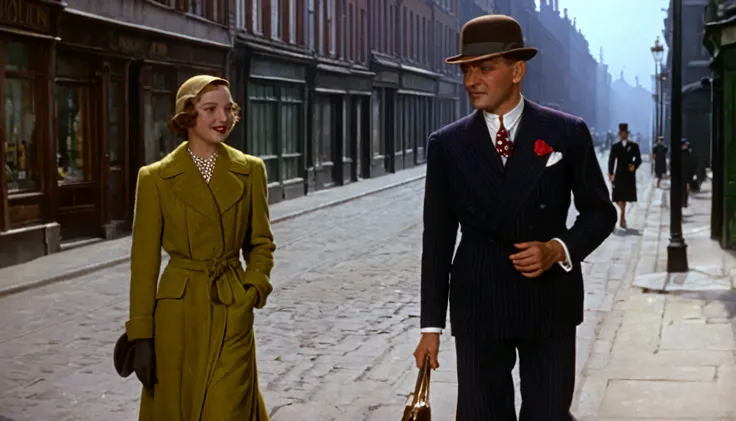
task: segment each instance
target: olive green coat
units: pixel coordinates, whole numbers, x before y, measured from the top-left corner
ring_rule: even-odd
[[[126,324],[128,339],[154,338],[158,382],[152,394],[143,389],[139,420],[146,421],[265,421],[269,418],[258,387],[253,328],[253,308],[263,307],[272,288],[269,280],[275,247],[269,219],[266,170],[263,161],[224,145],[219,146],[219,154],[209,186],[205,181],[189,155],[186,143],[182,143],[177,149],[160,161],[142,168],[138,174],[131,258],[130,320]],[[162,247],[171,257],[159,280]],[[247,264],[244,271],[239,260],[240,249]]]

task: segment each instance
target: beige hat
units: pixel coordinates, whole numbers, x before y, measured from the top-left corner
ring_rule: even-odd
[[[184,111],[188,101],[197,97],[204,88],[212,84],[223,85],[229,88],[230,84],[227,80],[215,76],[207,75],[198,75],[192,77],[183,83],[177,92],[176,99],[176,114],[178,115]]]

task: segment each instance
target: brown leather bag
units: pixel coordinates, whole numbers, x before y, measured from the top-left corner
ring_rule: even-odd
[[[430,392],[430,382],[431,370],[429,357],[427,356],[424,361],[423,365],[419,372],[414,392],[408,395],[402,421],[431,421]]]

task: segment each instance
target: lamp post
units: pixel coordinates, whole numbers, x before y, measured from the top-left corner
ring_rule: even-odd
[[[665,94],[664,90],[665,86],[668,76],[667,72],[663,71],[660,66],[660,71],[658,79],[659,91],[660,91],[658,108],[659,107],[659,123],[660,132],[658,136],[664,136],[665,109],[664,102]],[[670,144],[670,148],[673,146]],[[668,142],[671,144],[673,142]]]
[[[667,250],[667,272],[688,272],[687,247],[682,232],[682,214],[684,187],[682,173],[682,151],[680,145],[680,140],[682,136],[682,7],[682,0],[672,0],[672,41],[671,97],[670,104],[671,110],[670,129],[671,137],[671,170],[670,209],[670,238]]]
[[[660,42],[659,37],[657,37],[654,46],[650,49],[655,62],[655,87],[657,98],[655,102],[656,116],[656,132],[657,136],[662,136],[661,108],[662,86],[660,79],[661,65],[664,53],[664,48]]]

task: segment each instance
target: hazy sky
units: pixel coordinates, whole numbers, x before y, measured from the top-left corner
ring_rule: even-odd
[[[651,86],[651,76],[654,72],[654,62],[650,50],[658,34],[662,43],[663,21],[669,4],[670,0],[558,0],[561,13],[567,7],[570,19],[577,18],[577,26],[583,33],[589,42],[591,52],[597,60],[600,47],[603,47],[604,58],[614,79],[618,79],[622,69],[626,81],[633,85],[635,76],[639,77],[641,85],[650,90]]]

